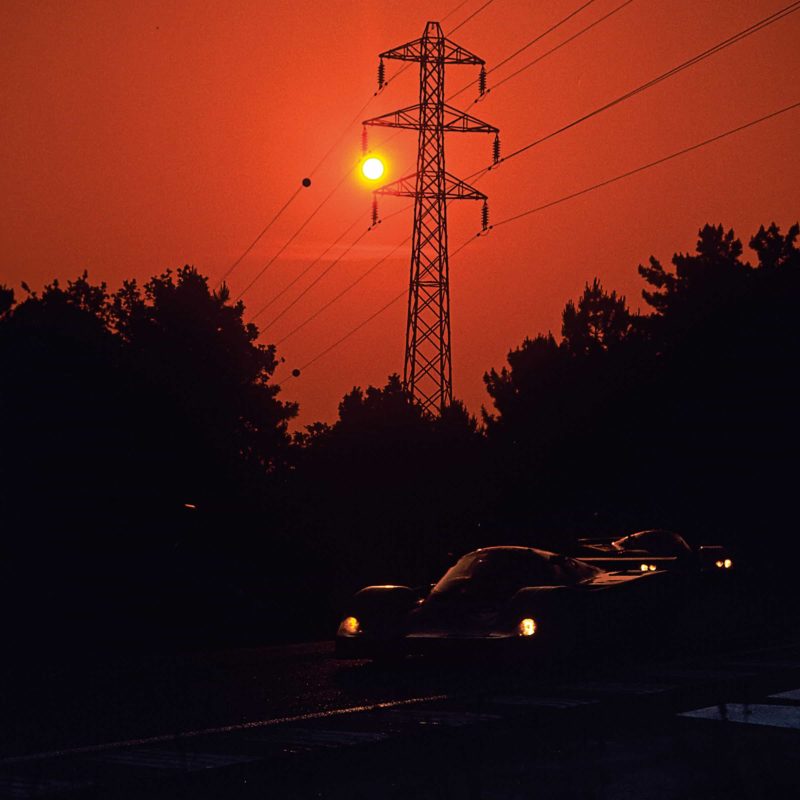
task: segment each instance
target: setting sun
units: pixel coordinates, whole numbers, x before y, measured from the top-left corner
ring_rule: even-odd
[[[369,157],[362,162],[361,167],[362,175],[369,180],[377,180],[381,178],[385,171],[385,167],[383,161],[376,157]]]

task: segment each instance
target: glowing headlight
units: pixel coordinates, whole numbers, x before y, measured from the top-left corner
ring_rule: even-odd
[[[656,565],[652,564],[641,563],[640,568],[641,572],[656,571]]]
[[[724,567],[724,563],[722,560],[718,560],[715,562],[715,566],[720,569]]]
[[[728,569],[732,567],[732,561],[729,557],[723,560],[723,565],[725,569]]]
[[[361,625],[357,618],[348,615],[341,623],[338,630],[338,635],[354,635],[360,633],[361,629]]]
[[[532,618],[523,618],[518,625],[518,635],[527,637],[532,636],[536,633],[537,627],[536,621]]]

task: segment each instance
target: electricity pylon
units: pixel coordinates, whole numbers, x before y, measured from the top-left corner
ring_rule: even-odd
[[[428,22],[421,38],[382,53],[378,76],[379,88],[384,84],[383,59],[395,59],[420,63],[419,104],[366,120],[363,125],[413,129],[418,130],[417,172],[380,187],[374,194],[414,197],[414,212],[403,385],[408,394],[419,403],[426,412],[436,414],[453,402],[452,379],[447,222],[447,201],[467,199],[483,201],[483,225],[485,229],[488,217],[486,195],[445,171],[445,131],[495,133],[494,160],[499,158],[498,129],[446,104],[444,100],[445,64],[481,65],[480,88],[485,89],[484,61],[445,37],[438,22]]]

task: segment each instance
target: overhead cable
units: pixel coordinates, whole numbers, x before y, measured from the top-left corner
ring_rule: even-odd
[[[579,197],[690,153],[796,109],[800,109],[800,100],[782,108],[702,141],[583,189],[506,218],[489,227],[490,230]],[[298,375],[332,351],[408,294],[406,289],[383,306],[322,351],[318,353],[298,370]],[[464,241],[451,255],[453,257],[470,243],[487,234],[479,233]],[[363,279],[379,265],[375,264],[359,280]],[[329,307],[335,299],[326,304],[325,308]]]
[[[621,103],[645,91],[739,42],[797,11],[800,10],[800,0],[795,1],[782,9],[764,18],[722,41],[663,73],[552,132],[535,140],[500,158],[496,164],[489,165],[469,176],[468,180],[497,168],[501,164],[563,133]]]
[[[548,35],[556,30],[575,16],[594,2],[596,0],[588,0],[569,14],[529,41],[517,50],[496,64],[486,71],[487,76],[535,44]],[[447,98],[448,102],[466,91],[476,82],[472,81],[451,95]]]

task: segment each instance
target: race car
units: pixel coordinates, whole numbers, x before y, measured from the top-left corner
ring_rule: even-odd
[[[630,534],[616,539],[579,539],[579,550],[575,555],[584,562],[607,569],[652,572],[659,570],[675,570],[709,572],[726,572],[734,566],[728,549],[720,545],[702,545],[694,550],[679,533],[662,529],[649,529]]]
[[[336,636],[335,651],[338,658],[375,659],[481,650],[531,654],[565,655],[587,645],[622,641],[635,643],[647,638],[663,619],[665,629],[671,626],[675,595],[682,576],[664,571],[612,572],[564,555],[524,546],[497,546],[479,549],[462,556],[431,589],[420,591],[397,585],[368,586],[354,595],[342,616]]]

